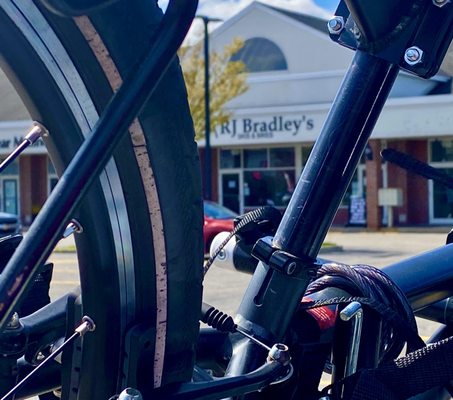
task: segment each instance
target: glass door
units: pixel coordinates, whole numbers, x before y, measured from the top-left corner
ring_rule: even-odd
[[[14,214],[18,214],[18,189],[17,191],[18,186],[17,179],[2,179],[3,193],[3,211]]]
[[[242,213],[241,212],[240,174],[239,172],[223,172],[221,175],[221,199],[222,205],[238,213]]]

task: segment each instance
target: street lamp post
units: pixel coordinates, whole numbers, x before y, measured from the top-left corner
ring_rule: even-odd
[[[199,18],[203,21],[204,27],[204,83],[205,105],[205,144],[204,167],[204,196],[206,200],[212,200],[211,169],[211,160],[210,127],[210,94],[209,71],[209,39],[208,26],[209,22],[218,22],[223,21],[220,19],[199,15],[195,18]]]

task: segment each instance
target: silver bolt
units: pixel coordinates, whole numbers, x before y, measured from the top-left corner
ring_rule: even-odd
[[[121,393],[118,398],[118,400],[143,400],[143,398],[140,392],[137,390],[133,388],[125,388]]]
[[[225,260],[227,258],[227,254],[223,248],[218,254],[217,256],[218,260]]]
[[[67,226],[62,236],[64,238],[66,238],[75,233],[81,233],[83,232],[83,228],[79,222],[77,220],[73,219],[72,219]]]
[[[276,361],[280,363],[285,366],[289,365],[291,358],[289,352],[289,347],[284,344],[278,343],[274,345],[273,345],[268,354],[267,361],[269,362]]]
[[[404,55],[404,59],[407,64],[412,66],[421,63],[423,58],[423,51],[419,48],[415,46],[411,46],[413,47],[408,48],[405,53]]]
[[[343,17],[339,16],[335,16],[329,20],[327,24],[329,32],[332,34],[339,35],[344,28],[344,21]]]
[[[11,318],[6,327],[6,329],[11,330],[18,329],[21,325],[19,316],[17,312],[14,312]]]
[[[291,275],[295,272],[297,267],[297,263],[296,262],[292,262],[288,264],[285,269],[287,275]]]
[[[433,4],[438,7],[439,7],[439,8],[444,6],[448,4],[449,2],[450,4],[450,0],[432,0]]]

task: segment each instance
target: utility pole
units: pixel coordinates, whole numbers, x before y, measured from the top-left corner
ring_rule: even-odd
[[[208,16],[197,15],[196,18],[200,18],[203,22],[204,26],[204,77],[205,111],[205,144],[204,167],[204,198],[207,200],[212,200],[212,186],[211,181],[212,177],[211,170],[212,163],[210,137],[210,125],[211,121],[210,116],[210,93],[209,70],[209,41],[208,24],[211,22],[218,22],[222,21],[222,19],[206,17]]]

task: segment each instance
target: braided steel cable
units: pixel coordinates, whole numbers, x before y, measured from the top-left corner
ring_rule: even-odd
[[[402,351],[407,342],[408,350],[412,351],[423,346],[423,342],[418,335],[415,318],[409,303],[401,289],[382,271],[369,265],[350,265],[333,263],[325,264],[318,270],[317,279],[310,284],[306,292],[306,296],[330,287],[335,287],[350,293],[352,297],[343,297],[302,303],[301,307],[306,309],[320,307],[328,305],[349,303],[353,301],[357,301],[377,312],[381,317],[383,321],[381,345],[381,362],[395,359]]]

